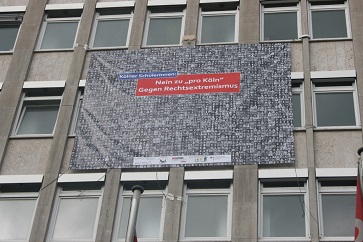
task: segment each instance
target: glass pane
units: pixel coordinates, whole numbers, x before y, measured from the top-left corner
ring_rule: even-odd
[[[313,37],[314,39],[319,38],[332,38],[347,37],[347,30],[346,23],[345,10],[332,10],[326,11],[312,11],[312,21]]]
[[[293,121],[294,127],[301,127],[301,105],[300,94],[293,94],[292,97],[293,115]]]
[[[88,239],[93,238],[94,232],[99,198],[79,198],[75,199],[69,198],[61,198],[55,225],[53,236],[54,239]]]
[[[319,93],[315,94],[316,96],[316,104],[317,126],[356,126],[355,117],[354,104],[353,97],[353,93],[346,92],[348,93]]]
[[[229,16],[203,16],[202,23],[202,27],[201,42],[204,43],[230,42],[235,42],[235,15],[231,15]]]
[[[228,196],[224,195],[214,195],[212,196],[188,196],[187,209],[185,231],[185,237],[227,237],[227,220],[228,200]]]
[[[268,41],[269,40],[290,40],[298,38],[297,23],[297,12],[282,12],[280,13],[264,13],[264,40]]]
[[[36,201],[36,199],[5,199],[0,201],[0,240],[13,239],[19,239],[26,240],[30,232],[31,225],[33,217]]]
[[[161,197],[142,197],[140,200],[138,215],[136,229],[137,234],[138,238],[160,238],[160,229],[162,204],[163,198]],[[119,231],[118,238],[125,238],[128,222],[130,206],[130,199],[132,198],[128,197],[123,199],[122,209],[121,214],[121,219]]]
[[[52,134],[53,132],[57,117],[59,108],[59,106],[53,105],[51,106],[25,106],[25,110],[20,124],[18,129],[17,134],[21,135],[24,134]]]
[[[323,226],[324,235],[325,237],[329,236],[353,236],[353,231],[355,220],[355,195],[350,195],[322,195]]]
[[[180,44],[181,27],[182,19],[183,18],[151,18],[150,21],[148,32],[147,41],[147,45],[175,45]]]
[[[126,46],[127,37],[128,33],[129,22],[128,18],[123,20],[116,20],[98,21],[93,47],[103,47],[122,46]]]
[[[274,195],[270,196],[263,196],[263,237],[306,237],[305,231],[304,196],[302,195]]]
[[[7,25],[1,25],[0,28],[0,51],[9,51],[13,49],[15,43],[19,28],[19,26],[15,25],[11,25],[5,26]]]
[[[53,22],[51,23],[47,23],[47,24],[44,36],[42,41],[41,48],[42,49],[54,49],[73,48],[78,25],[78,22]]]

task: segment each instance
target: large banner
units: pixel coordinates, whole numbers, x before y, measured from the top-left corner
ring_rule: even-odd
[[[75,142],[70,163],[70,169],[94,169],[140,167],[233,165],[234,164],[273,164],[294,162],[293,130],[291,92],[290,49],[288,44],[272,44],[198,46],[194,47],[155,48],[134,50],[100,51],[92,54],[84,95],[82,107],[77,125]]]

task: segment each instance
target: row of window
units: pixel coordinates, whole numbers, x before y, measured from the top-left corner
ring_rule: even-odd
[[[222,43],[238,43],[238,36],[239,8],[237,2],[225,2],[216,4],[201,4],[199,18],[197,39],[199,44]],[[178,6],[149,7],[145,27],[143,42],[143,47],[162,46],[172,46],[181,45],[184,30],[185,14],[185,5]],[[300,5],[298,1],[294,1],[282,4],[275,1],[262,1],[261,8],[261,41],[272,41],[297,40],[301,37]],[[127,47],[130,34],[133,15],[133,7],[126,7],[122,8],[98,8],[92,33],[90,48]],[[348,4],[346,1],[337,1],[321,2],[311,1],[309,5],[309,18],[311,38],[316,39],[351,38]],[[69,9],[65,10],[47,10],[37,46],[37,50],[68,49],[73,49],[80,19],[82,13],[82,9]],[[0,14],[0,51],[9,51],[13,49],[22,20],[23,13],[12,13],[10,14]]]
[[[354,128],[360,126],[357,91],[355,78],[326,78],[322,79],[312,79],[312,83],[314,120],[314,126],[318,128],[324,128],[341,127]],[[21,108],[19,111],[17,121],[13,131],[13,135],[18,136],[41,135],[52,135],[57,119],[60,105],[63,93],[63,88],[31,88],[24,90]],[[305,127],[304,120],[304,90],[302,80],[295,80],[292,83],[293,124],[296,129]],[[70,134],[74,134],[77,119],[83,99],[83,88],[80,88]]]
[[[259,209],[259,239],[264,240],[281,240],[308,239],[310,235],[309,231],[310,223],[318,223],[321,241],[333,240],[346,241],[352,240],[354,231],[355,209],[355,178],[336,179],[318,179],[318,218],[310,217],[307,182],[306,178],[272,179],[260,179]],[[168,193],[167,181],[136,182],[144,186],[145,192],[141,195],[136,229],[139,240],[156,241],[162,241],[164,224],[166,201],[182,204],[182,210],[180,234],[180,240],[192,241],[207,240],[230,240],[231,234],[233,185],[231,180],[197,180],[186,182],[183,197],[175,197]],[[101,206],[103,182],[59,183],[59,189],[48,231],[48,241],[90,241],[94,240]],[[12,185],[0,185],[0,213],[2,218],[0,222],[0,240],[11,240],[24,241],[28,238],[37,202],[38,192],[41,185],[31,184],[26,186]],[[121,183],[113,232],[113,241],[124,241],[126,233],[132,194],[130,189],[135,182],[127,183]]]

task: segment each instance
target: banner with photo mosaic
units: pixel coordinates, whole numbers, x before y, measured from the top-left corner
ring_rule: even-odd
[[[84,94],[83,102],[77,123],[75,141],[70,163],[70,169],[92,169],[137,167],[141,168],[171,166],[207,166],[245,164],[266,164],[293,163],[295,159],[294,154],[292,108],[290,45],[282,43],[272,44],[197,46],[193,47],[154,48],[134,50],[101,51],[92,53]]]

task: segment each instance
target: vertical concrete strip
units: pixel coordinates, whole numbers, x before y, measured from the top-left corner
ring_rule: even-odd
[[[351,26],[353,41],[353,46],[354,58],[356,73],[357,80],[358,96],[359,102],[360,118],[361,124],[363,120],[363,30],[362,26],[363,20],[363,5],[362,0],[350,0],[349,3],[350,14]]]
[[[175,198],[174,200],[166,199],[165,217],[163,235],[163,242],[179,242],[179,232],[181,216],[181,207],[186,205],[181,201]],[[178,168],[170,168],[168,187],[168,193],[174,195],[174,197],[183,197],[184,177],[184,170],[183,166]]]
[[[241,0],[239,5],[240,9],[239,20],[239,38],[238,42],[241,44],[256,44],[260,42],[260,2],[257,0]]]
[[[257,242],[258,240],[258,194],[258,165],[236,165],[234,168],[233,189],[232,222],[232,229],[231,242]]]
[[[306,140],[307,163],[307,167],[309,172],[308,183],[309,202],[308,207],[309,210],[307,216],[310,228],[310,236],[312,242],[319,242],[319,227],[317,221],[318,217],[317,196],[317,192],[315,170],[315,155],[314,144],[313,121],[312,94],[312,87],[310,71],[311,71],[310,62],[310,52],[308,16],[308,4],[307,0],[301,0],[301,14],[302,28],[303,42],[303,48],[302,46],[303,54],[303,61],[304,83],[305,116]]]
[[[142,45],[144,30],[144,28],[146,20],[147,8],[147,4],[148,0],[137,0],[136,2],[135,0],[134,14],[132,22],[132,26],[129,43],[129,49],[140,49]]]
[[[43,186],[45,189],[40,191],[38,202],[29,241],[33,242],[46,241],[47,229],[49,223],[57,186],[55,182],[58,176],[60,169],[68,137],[68,131],[70,127],[74,105],[76,101],[79,80],[81,76],[83,66],[86,54],[88,41],[91,29],[93,18],[95,12],[96,0],[87,0],[85,3],[81,19],[78,33],[72,59],[60,108],[49,155],[43,181]]]
[[[120,185],[121,169],[112,169],[107,172],[105,186],[103,192],[103,197],[102,201],[101,208],[98,225],[96,237],[96,242],[112,242],[112,235],[113,227],[116,211],[118,197]]]
[[[27,74],[30,67],[34,49],[43,18],[43,14],[47,0],[30,0],[20,29],[17,42],[14,49],[10,65],[6,74],[5,81],[2,87],[2,93],[0,97],[0,170],[4,157],[9,137],[12,131],[12,127],[15,122],[17,106],[21,98],[23,84],[27,77]]]
[[[184,34],[182,41],[183,42],[183,46],[195,46],[197,42],[197,29],[198,25],[199,7],[199,0],[188,0],[187,3],[185,19],[185,23]]]

